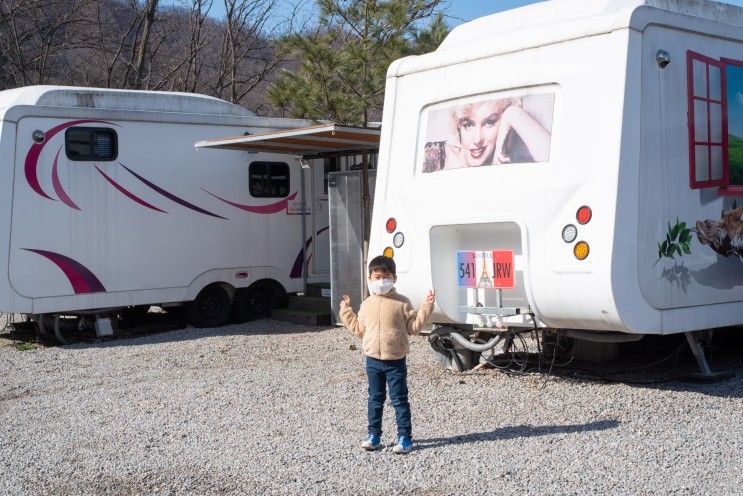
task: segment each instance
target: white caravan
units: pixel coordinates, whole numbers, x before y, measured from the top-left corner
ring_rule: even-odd
[[[394,252],[400,291],[415,300],[433,286],[438,300],[432,321],[480,328],[532,325],[531,314],[540,327],[577,330],[596,338],[632,334],[665,334],[743,324],[743,197],[743,152],[743,9],[726,4],[695,0],[551,0],[478,19],[455,28],[435,52],[394,62],[388,72],[369,254]],[[515,274],[505,272],[512,251]],[[498,302],[497,279],[504,288]]]
[[[0,91],[0,164],[4,180],[0,182],[0,241],[7,251],[0,259],[0,310],[7,312],[54,314],[156,304],[191,303],[186,310],[195,325],[218,325],[226,321],[233,300],[239,317],[263,312],[280,294],[302,290],[304,268],[308,282],[329,281],[328,247],[314,251],[317,245],[328,245],[327,216],[312,216],[312,209],[300,206],[300,166],[292,156],[269,153],[238,154],[228,151],[197,151],[194,142],[226,135],[240,135],[306,125],[306,121],[261,118],[240,107],[215,98],[192,94],[39,86]],[[316,182],[307,174],[306,200],[323,195],[322,177]],[[307,239],[303,240],[301,211],[307,212]],[[303,264],[303,243],[312,262]]]

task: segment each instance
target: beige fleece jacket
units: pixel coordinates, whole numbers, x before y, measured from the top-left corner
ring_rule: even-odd
[[[393,360],[405,357],[410,350],[408,335],[419,334],[432,314],[434,304],[424,301],[419,310],[415,310],[408,298],[398,293],[393,289],[385,295],[373,295],[364,300],[361,305],[357,317],[350,305],[340,311],[340,317],[343,324],[357,336],[362,338],[362,347],[365,354],[370,357],[383,360]]]

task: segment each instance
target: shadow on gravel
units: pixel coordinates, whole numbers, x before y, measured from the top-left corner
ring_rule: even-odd
[[[707,358],[713,371],[734,373],[734,377],[716,382],[705,383],[694,376],[700,371],[683,334],[664,336],[646,336],[640,341],[619,345],[619,360],[596,363],[574,360],[569,365],[552,370],[551,375],[573,382],[595,381],[609,383],[619,383],[639,388],[683,392],[693,392],[711,396],[743,398],[743,328],[739,327],[716,329],[713,336],[705,345]]]
[[[318,327],[306,326],[276,321],[269,318],[242,323],[229,324],[222,327],[205,329],[189,327],[184,323],[160,329],[125,330],[113,338],[84,342],[80,342],[67,346],[71,349],[109,348],[114,347],[170,343],[186,341],[193,341],[204,338],[219,336],[264,335],[285,335],[326,331],[331,326]]]
[[[415,451],[450,445],[466,444],[493,441],[561,434],[585,433],[591,431],[600,431],[617,428],[621,423],[617,420],[612,419],[592,422],[584,424],[579,424],[560,426],[549,425],[545,426],[537,426],[525,425],[502,427],[489,432],[478,432],[443,438],[415,439]]]

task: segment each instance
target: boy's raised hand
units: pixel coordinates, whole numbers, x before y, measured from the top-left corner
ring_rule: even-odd
[[[340,307],[341,311],[350,306],[351,304],[351,300],[349,295],[348,294],[344,294],[340,303]]]
[[[426,296],[426,302],[431,304],[435,302],[435,291],[434,289],[430,289]]]

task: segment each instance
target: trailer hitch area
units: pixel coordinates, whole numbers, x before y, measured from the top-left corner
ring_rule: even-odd
[[[505,333],[509,330],[508,325],[503,321],[504,317],[516,316],[527,314],[531,314],[530,308],[514,307],[490,307],[478,306],[474,307],[468,306],[460,306],[459,311],[467,314],[467,321],[473,323],[473,330],[491,332]]]
[[[484,343],[478,343],[472,342],[455,329],[451,327],[446,326],[435,329],[429,336],[429,342],[434,350],[445,354],[450,352],[458,347],[477,352],[484,352],[492,349],[509,336],[509,333],[504,332],[500,332]]]

